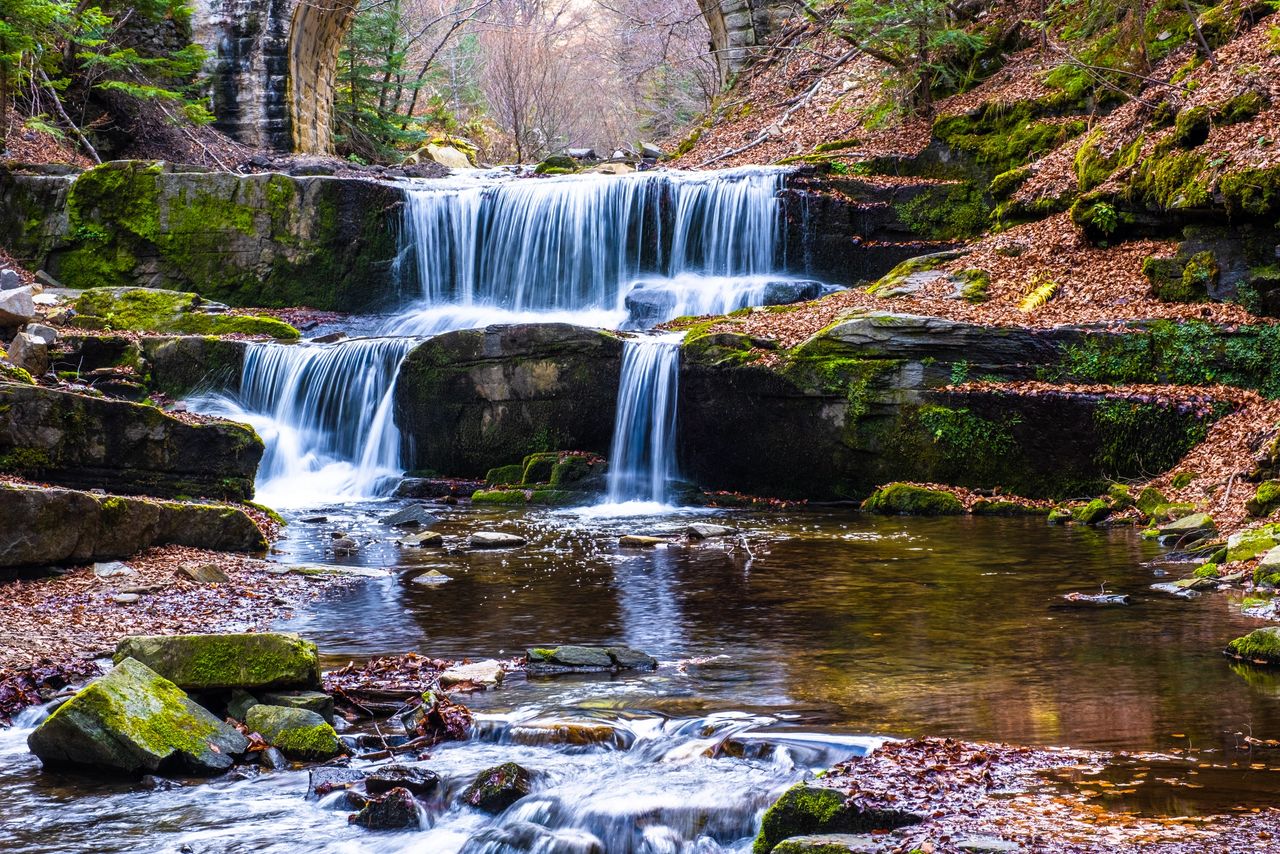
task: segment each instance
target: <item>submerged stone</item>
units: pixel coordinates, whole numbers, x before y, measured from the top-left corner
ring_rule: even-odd
[[[344,767],[334,767],[330,766],[310,769],[309,776],[307,799],[323,797],[334,791],[347,789],[362,782],[366,776],[365,771]]]
[[[357,814],[350,819],[351,823],[375,830],[392,830],[418,826],[418,809],[412,793],[407,788],[393,788],[380,798],[369,799]]]
[[[492,814],[500,814],[531,791],[531,778],[528,770],[515,763],[509,762],[480,772],[462,795],[463,803]]]
[[[429,527],[439,522],[441,518],[429,512],[423,505],[411,504],[392,514],[381,519],[381,523],[394,527],[416,528],[421,527]]]
[[[511,548],[523,546],[528,542],[522,537],[514,534],[502,532],[479,531],[472,534],[469,538],[469,544],[471,548],[479,549],[502,548]]]
[[[319,685],[318,651],[315,644],[291,633],[259,633],[255,634],[223,634],[126,637],[118,643],[115,655],[117,661],[130,657],[137,659],[186,690],[217,690],[267,688],[312,688]]]
[[[619,538],[619,545],[623,547],[638,548],[648,548],[668,544],[670,541],[665,538],[660,537],[637,535],[626,535]]]
[[[47,767],[72,766],[95,770],[133,773],[140,771],[180,771],[205,775],[230,768],[234,757],[248,748],[248,740],[234,728],[221,721],[190,699],[179,687],[136,660],[126,658],[118,662],[111,672],[91,683],[55,711],[28,737],[28,745]]]
[[[342,754],[344,750],[342,743],[331,725],[315,712],[304,709],[259,704],[248,711],[245,722],[250,731],[259,733],[268,743],[277,748],[289,758],[304,761],[322,761]]]
[[[685,530],[685,535],[692,539],[700,540],[730,536],[738,532],[736,529],[730,527],[705,523],[695,523],[688,526]]]
[[[658,664],[656,659],[643,652],[626,647],[596,647],[568,645],[552,648],[532,648],[527,651],[526,671],[531,674],[540,675],[577,671],[654,670]]]

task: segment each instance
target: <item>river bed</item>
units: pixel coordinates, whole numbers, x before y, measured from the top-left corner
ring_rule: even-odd
[[[37,712],[0,735],[0,775],[7,801],[0,827],[10,851],[140,851],[707,852],[748,850],[763,809],[787,785],[892,736],[920,734],[1125,751],[1160,751],[1185,772],[1207,764],[1207,788],[1142,789],[1116,806],[1145,812],[1214,813],[1277,798],[1271,765],[1237,751],[1241,731],[1263,739],[1280,734],[1279,687],[1221,657],[1224,642],[1254,627],[1228,592],[1183,600],[1149,590],[1168,571],[1161,549],[1128,530],[1046,526],[1042,518],[868,518],[847,507],[774,511],[671,511],[618,517],[597,511],[439,508],[445,549],[401,548],[382,519],[400,504],[385,501],[341,504],[295,512],[274,558],[287,563],[359,566],[377,572],[279,626],[318,641],[326,668],[408,650],[442,658],[515,657],[527,647],[563,643],[621,643],[645,650],[663,662],[654,674],[511,678],[497,690],[460,697],[478,714],[474,739],[435,748],[424,764],[446,780],[417,832],[377,833],[348,826],[340,795],[308,802],[306,772],[278,772],[163,791],[41,772],[24,743]],[[536,772],[535,793],[495,819],[450,803],[477,771],[510,759]],[[643,550],[619,548],[619,534],[676,534],[693,520],[733,525],[742,536]],[[474,530],[505,530],[530,539],[521,550],[471,551],[460,547]],[[1103,587],[1134,599],[1126,607],[1071,607],[1061,595]],[[336,530],[362,543],[356,556],[336,558],[326,551]],[[565,744],[554,726],[587,723],[592,744]],[[433,568],[453,579],[424,586],[412,580]]]

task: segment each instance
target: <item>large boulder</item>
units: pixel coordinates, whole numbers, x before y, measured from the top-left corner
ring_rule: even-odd
[[[228,422],[187,423],[150,406],[39,387],[0,383],[0,470],[75,488],[99,488],[125,494],[144,494],[165,497],[192,496],[234,500],[251,499],[257,466],[264,446],[250,426]]]
[[[621,360],[622,341],[609,333],[563,324],[521,324],[453,332],[433,338],[410,353],[401,368],[395,394],[396,421],[411,439],[415,454],[410,467],[455,476],[482,476],[492,467],[520,459],[533,452],[566,447],[603,454],[610,448]]]
[[[258,733],[271,745],[277,748],[288,758],[301,761],[323,761],[342,754],[345,749],[334,728],[318,714],[305,709],[263,705],[250,707],[246,716],[245,724],[249,731]]]
[[[848,803],[844,794],[833,789],[817,785],[799,783],[786,791],[764,814],[760,831],[753,844],[753,854],[770,854],[783,839],[812,834],[860,834],[888,831],[922,822],[922,816],[910,812],[885,809],[864,809]]]
[[[32,319],[35,315],[35,308],[31,287],[19,287],[17,288],[0,291],[0,327],[10,327],[22,325]]]
[[[9,360],[16,366],[25,370],[34,377],[40,377],[49,371],[50,363],[49,344],[41,338],[27,332],[19,332],[9,344],[8,351]]]
[[[392,266],[397,254],[396,228],[400,219],[404,191],[388,183],[357,179],[267,173],[244,175],[223,171],[189,171],[159,162],[117,161],[88,170],[75,177],[0,173],[0,237],[12,254],[50,272],[70,288],[168,286],[236,306],[309,306],[325,310],[358,311],[376,308],[398,297],[402,283]]]
[[[184,689],[194,691],[271,688],[311,688],[319,685],[318,651],[315,644],[291,633],[256,633],[250,634],[162,635],[124,637],[117,645],[114,659],[135,658]]]
[[[141,345],[148,369],[148,387],[176,398],[186,397],[195,391],[206,388],[233,389],[238,388],[248,342],[238,339],[230,339],[211,336],[151,336],[142,338]]]
[[[28,737],[28,745],[47,767],[69,766],[93,770],[131,774],[144,771],[157,772],[213,773],[229,768],[235,755],[247,750],[248,741],[242,734],[195,703],[177,686],[135,660],[125,658],[105,676],[89,684],[61,706]]]
[[[267,541],[255,522],[243,510],[223,505],[205,505],[103,495],[65,489],[32,487],[16,484],[0,484],[0,567],[43,566],[125,558],[155,545],[178,545],[218,551],[258,552],[267,550]]]

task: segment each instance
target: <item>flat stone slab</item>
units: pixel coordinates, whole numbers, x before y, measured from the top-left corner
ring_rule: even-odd
[[[867,834],[816,834],[793,837],[783,840],[773,848],[774,854],[839,854],[839,852],[850,852],[850,854],[874,854],[886,850],[876,840],[874,836]]]
[[[452,666],[440,674],[439,681],[441,686],[446,688],[465,683],[470,683],[482,686],[490,686],[499,684],[504,679],[504,672],[500,663],[495,660],[485,660],[469,664]]]
[[[482,531],[473,533],[469,538],[470,548],[481,549],[512,548],[524,546],[528,542],[522,537],[511,533]]]
[[[553,648],[532,648],[527,651],[526,672],[536,675],[546,675],[570,672],[598,672],[632,670],[654,670],[658,664],[656,659],[640,651],[625,647],[602,647],[566,645]]]
[[[314,688],[320,685],[318,654],[315,644],[291,633],[128,636],[118,643],[115,656],[117,662],[130,657],[138,660],[186,690],[196,691],[267,688]]]

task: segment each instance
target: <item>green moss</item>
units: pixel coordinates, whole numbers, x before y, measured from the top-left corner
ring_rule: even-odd
[[[214,335],[240,334],[251,335],[264,335],[283,340],[295,340],[301,336],[295,328],[274,318],[240,315],[201,313],[198,309],[202,301],[198,294],[143,288],[98,288],[84,291],[76,301],[76,310],[79,316],[99,318],[107,328],[117,330]]]
[[[1198,475],[1193,472],[1178,472],[1171,480],[1171,487],[1174,489],[1182,489],[1189,485],[1197,479]]]
[[[29,372],[6,361],[0,360],[0,381],[18,383],[28,385],[36,385],[35,381]]]
[[[1228,646],[1228,651],[1235,655],[1245,659],[1273,664],[1280,663],[1280,627],[1265,627],[1254,631],[1245,636],[1232,640]]]
[[[814,153],[822,153],[842,150],[855,147],[861,144],[861,140],[855,138],[830,141],[821,143],[814,147]]]
[[[520,483],[526,486],[550,482],[553,470],[560,458],[560,452],[541,452],[528,455],[523,461],[523,470]]]
[[[1123,484],[1113,483],[1109,488],[1106,496],[1112,507],[1118,510],[1126,509],[1135,505],[1135,501],[1128,486]]]
[[[1266,552],[1280,544],[1280,526],[1272,525],[1265,525],[1239,532],[1228,538],[1226,563],[1231,563],[1250,559]]]
[[[844,829],[844,821],[847,813],[844,796],[835,790],[797,784],[785,792],[765,813],[762,819],[760,831],[753,844],[752,854],[769,854],[779,842],[790,837],[811,833],[831,832]]]
[[[1106,519],[1111,514],[1112,509],[1109,503],[1102,499],[1095,499],[1072,510],[1072,516],[1075,521],[1083,524],[1094,525]]]
[[[1203,578],[1216,579],[1221,577],[1221,573],[1217,564],[1211,563],[1206,563],[1194,570],[1192,577],[1197,578]]]
[[[489,486],[496,486],[517,485],[522,482],[524,470],[523,464],[511,464],[490,469],[485,475],[485,483]]]
[[[1096,461],[1103,472],[1116,476],[1167,470],[1204,438],[1208,430],[1208,423],[1180,410],[1175,406],[1119,400],[1102,400],[1094,411],[1094,429],[1099,448]]]
[[[1013,169],[1041,156],[1086,130],[1086,123],[1078,120],[1059,122],[1038,120],[1036,114],[1048,108],[1047,104],[1023,101],[1011,106],[991,103],[974,115],[942,116],[934,122],[933,133],[935,137],[951,147],[972,154],[977,162],[997,173]]]
[[[1230,125],[1248,121],[1259,115],[1266,106],[1266,101],[1262,94],[1252,88],[1233,97],[1219,106],[1214,113],[1214,120],[1220,125]]]
[[[272,740],[272,744],[289,757],[305,761],[323,761],[343,752],[343,746],[335,730],[327,722],[308,727],[298,727],[284,730]]]
[[[513,505],[528,503],[528,495],[523,489],[494,489],[492,490],[478,490],[472,494],[472,503],[479,504]]]
[[[564,155],[553,155],[540,162],[534,169],[535,174],[572,174],[578,172],[580,164],[571,157]]]
[[[279,513],[275,510],[265,505],[252,501],[242,501],[244,505],[253,509],[266,515],[274,522],[282,527],[287,525],[287,520]]]
[[[1267,167],[1243,170],[1223,176],[1219,185],[1227,211],[1234,218],[1254,217],[1259,218],[1280,215],[1280,166]]]
[[[1166,497],[1158,490],[1153,487],[1147,487],[1142,490],[1136,502],[1139,510],[1145,515],[1149,517],[1154,516],[1156,509],[1160,506],[1168,503]]]
[[[1012,196],[1031,174],[1029,167],[1018,167],[997,174],[992,180],[988,188],[988,192],[994,199],[1007,199]]]
[[[1176,302],[1190,302],[1199,299],[1200,295],[1185,288],[1183,274],[1187,264],[1186,260],[1175,257],[1147,256],[1143,263],[1143,272],[1151,284],[1153,294],[1159,299]]]
[[[1280,480],[1266,480],[1258,486],[1253,497],[1247,502],[1246,507],[1249,513],[1256,517],[1263,517],[1268,516],[1280,507]]]
[[[1174,132],[1172,138],[1175,144],[1186,149],[1193,149],[1203,144],[1207,139],[1211,130],[1213,109],[1203,105],[1183,109],[1177,114],[1174,125]]]
[[[971,304],[978,304],[986,302],[989,298],[990,276],[986,271],[978,268],[971,268],[956,272],[952,277],[960,282],[960,294],[965,301]]]
[[[907,201],[893,205],[896,215],[916,236],[931,240],[955,240],[975,236],[985,231],[993,209],[982,188],[972,182],[959,182],[951,185],[936,185],[918,193]]]
[[[0,457],[0,471],[19,473],[37,473],[53,467],[54,463],[46,450],[40,448],[14,447]]]
[[[1211,184],[1204,175],[1207,165],[1206,156],[1192,152],[1162,152],[1158,151],[1140,163],[1134,173],[1126,197],[1152,210],[1175,210],[1206,207],[1211,201]]]
[[[880,488],[862,503],[862,509],[867,512],[885,514],[923,515],[927,516],[956,515],[964,512],[963,504],[953,493],[925,488],[903,483],[892,483]]]

